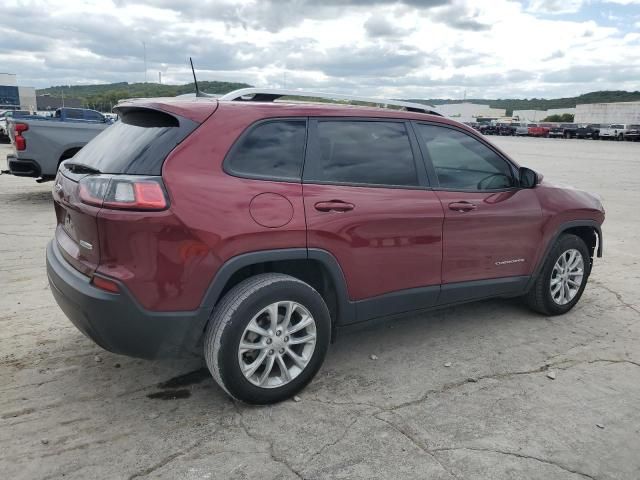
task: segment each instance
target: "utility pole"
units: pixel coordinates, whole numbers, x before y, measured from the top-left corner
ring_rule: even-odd
[[[147,83],[147,69],[146,50],[146,42],[142,42],[143,44],[143,50],[144,70],[144,82]]]
[[[159,80],[159,84],[162,84],[162,72],[160,71],[158,72]]]

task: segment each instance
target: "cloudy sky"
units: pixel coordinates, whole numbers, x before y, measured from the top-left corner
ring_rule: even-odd
[[[148,81],[157,81],[159,71],[165,83],[185,83],[191,80],[187,58],[193,55],[201,80],[238,80],[258,86],[299,88],[377,96],[412,98],[461,98],[465,95],[476,98],[547,97],[569,96],[601,89],[640,90],[640,0],[242,0],[1,0],[0,5],[0,72],[18,73],[19,84],[43,87],[52,85],[144,81],[143,42],[146,46]]]

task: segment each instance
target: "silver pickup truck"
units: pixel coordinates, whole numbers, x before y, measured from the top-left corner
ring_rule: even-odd
[[[8,172],[17,176],[37,178],[39,182],[51,180],[55,177],[60,162],[72,157],[85,145],[113,122],[100,113],[92,110],[64,108],[56,111],[54,117],[45,117],[36,115],[13,119],[9,117],[7,129],[15,152],[7,156]]]

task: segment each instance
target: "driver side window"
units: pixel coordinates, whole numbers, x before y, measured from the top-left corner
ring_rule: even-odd
[[[502,189],[516,186],[509,164],[489,148],[471,136],[453,129],[434,125],[416,124],[417,131],[426,145],[428,156],[434,166],[440,187],[444,189],[467,190],[477,191]]]

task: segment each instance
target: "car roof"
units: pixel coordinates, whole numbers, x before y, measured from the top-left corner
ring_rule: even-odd
[[[120,109],[129,107],[152,108],[183,116],[195,121],[202,122],[214,111],[218,109],[230,113],[234,111],[241,112],[253,111],[258,116],[264,118],[290,116],[362,117],[400,119],[435,122],[457,126],[466,130],[474,131],[469,127],[461,123],[438,115],[394,109],[346,104],[281,101],[269,102],[219,100],[211,97],[162,97],[160,98],[142,98],[123,100],[113,109],[116,113]]]

